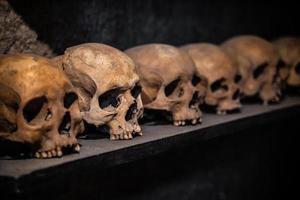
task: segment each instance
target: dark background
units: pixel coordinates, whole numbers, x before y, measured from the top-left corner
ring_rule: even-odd
[[[271,39],[284,35],[300,35],[299,22],[299,6],[291,1],[271,2],[240,1],[192,0],[82,0],[78,1],[74,0],[40,0],[30,1],[10,0],[10,4],[39,35],[39,39],[49,44],[55,53],[62,53],[67,47],[86,42],[96,42],[105,43],[121,49],[125,49],[139,44],[157,42],[178,45],[193,42],[208,42],[219,43],[234,35],[243,34],[255,34],[266,38]]]

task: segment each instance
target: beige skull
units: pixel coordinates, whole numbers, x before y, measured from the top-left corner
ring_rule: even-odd
[[[173,46],[161,44],[149,44],[132,48],[125,51],[136,63],[141,80],[142,92],[142,98],[145,108],[159,110],[165,110],[172,113],[173,123],[177,126],[186,124],[186,120],[190,120],[192,124],[196,124],[197,122],[201,122],[201,112],[199,108],[200,99],[204,96],[205,90],[205,86],[202,86],[201,78],[196,76],[196,70],[193,62],[189,56],[184,52]]]
[[[239,84],[241,91],[246,97],[258,95],[266,106],[270,102],[278,102],[281,96],[280,81],[278,78],[276,71],[276,67],[279,63],[279,56],[274,46],[269,42],[263,39],[256,36],[238,36],[225,41],[221,46],[222,48],[230,57],[232,59],[233,65],[237,67],[240,75],[241,75],[241,80]]]
[[[112,47],[106,45],[94,43],[87,43],[81,45],[75,46],[67,49],[64,55],[54,59],[55,62],[60,63],[63,70],[70,79],[73,85],[77,88],[79,95],[79,103],[82,116],[87,123],[97,127],[104,125],[109,126],[110,140],[125,139],[131,139],[133,134],[142,135],[141,129],[138,123],[138,119],[143,115],[143,107],[140,93],[139,78],[136,72],[135,66],[132,60],[124,53]]]
[[[184,50],[190,55],[194,62],[196,66],[198,73],[203,75],[206,79],[208,81],[207,90],[205,98],[205,103],[211,106],[217,106],[217,114],[224,114],[228,111],[239,109],[241,106],[239,102],[239,91],[238,87],[236,83],[238,76],[236,68],[232,66],[231,62],[229,58],[218,46],[210,44],[204,43],[199,43],[197,44],[191,44],[180,47]]]
[[[281,38],[275,41],[274,44],[278,50],[281,57],[283,63],[280,67],[279,72],[281,77],[289,86],[300,87],[300,38],[292,37],[284,37],[286,38]]]
[[[0,138],[18,142],[27,143],[32,144],[36,152],[35,157],[40,158],[61,157],[63,148],[73,147],[75,151],[79,151],[80,147],[76,138],[77,134],[83,131],[83,125],[78,105],[77,96],[71,84],[60,69],[54,66],[48,59],[28,54],[18,54],[14,55],[4,55],[0,57]]]

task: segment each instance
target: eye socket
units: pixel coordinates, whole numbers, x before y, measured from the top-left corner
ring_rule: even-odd
[[[31,100],[27,103],[23,110],[23,115],[28,124],[29,123],[36,118],[37,118],[38,114],[39,116],[41,112],[43,107],[47,102],[47,98],[44,96],[40,97],[38,97]]]
[[[235,75],[234,80],[235,83],[239,83],[241,81],[242,77],[240,74],[236,74],[238,75]]]
[[[141,86],[139,85],[138,85],[134,86],[134,87],[131,91],[131,95],[135,98],[139,97],[138,96],[141,92]]]
[[[111,106],[115,108],[119,106],[121,102],[120,101],[119,95],[121,94],[121,89],[117,88],[115,89],[110,90],[99,96],[98,101],[100,108],[103,109],[107,107]]]
[[[201,82],[201,78],[195,75],[193,75],[192,81],[192,85],[195,86],[199,83]]]
[[[168,84],[165,88],[165,95],[168,96],[169,96],[174,92],[180,81],[180,78],[177,79]]]
[[[254,70],[253,75],[253,77],[256,79],[264,72],[268,64],[269,63],[264,63],[260,65]]]
[[[238,88],[234,93],[233,96],[233,100],[237,100],[240,96],[240,92]]]
[[[78,96],[73,92],[69,93],[66,93],[64,99],[64,107],[68,109],[78,98]]]
[[[300,75],[300,62],[298,63],[297,64],[295,68],[296,73]]]
[[[214,92],[217,90],[218,90],[222,89],[227,91],[228,90],[228,86],[226,85],[222,85],[222,84],[225,80],[226,79],[222,78],[220,79],[219,79],[213,82],[211,86],[211,91]]]
[[[189,103],[189,108],[191,108],[196,105],[197,105],[198,102],[199,104],[199,100],[200,102],[198,95],[199,97],[199,93],[198,92],[194,92],[194,93],[190,102]]]

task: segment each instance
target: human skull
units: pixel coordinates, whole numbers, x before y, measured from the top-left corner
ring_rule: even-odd
[[[61,70],[47,59],[35,55],[27,54],[17,54],[13,55],[0,55],[0,138],[12,141],[32,144],[37,158],[45,158],[58,157],[62,156],[64,148],[72,147],[75,151],[79,152],[80,148],[76,138],[77,134],[83,131],[83,124],[78,105],[77,95],[72,86]]]
[[[239,83],[241,91],[245,97],[254,96],[258,94],[265,106],[270,102],[278,102],[281,96],[280,81],[276,72],[276,66],[280,64],[279,55],[275,47],[269,42],[263,39],[256,36],[238,36],[225,41],[220,47],[228,54],[232,61],[234,66],[238,68],[239,73],[241,76],[241,80]]]
[[[280,55],[283,62],[283,64],[282,64],[279,72],[281,77],[289,86],[300,87],[300,38],[294,37],[284,37],[274,41],[274,44],[278,50]]]
[[[192,124],[196,124],[197,122],[201,122],[201,112],[199,108],[200,99],[204,96],[205,90],[205,86],[202,85],[203,81],[200,76],[197,76],[194,64],[190,57],[183,51],[173,46],[162,44],[149,44],[131,48],[125,51],[136,63],[141,82],[142,90],[142,98],[145,108],[157,110],[164,110],[172,113],[173,122],[175,126],[185,125],[187,121],[191,121]]]
[[[138,119],[143,116],[143,107],[140,93],[139,78],[136,72],[134,62],[124,53],[112,47],[103,44],[91,43],[87,43],[69,48],[65,51],[64,55],[54,59],[55,62],[59,63],[65,73],[69,78],[78,91],[80,110],[84,120],[89,124],[99,127],[106,124],[109,128],[110,140],[124,139],[132,139],[134,134],[142,135],[141,128],[138,123]]]
[[[205,99],[205,104],[212,106],[216,106],[217,114],[226,114],[227,111],[238,110],[241,106],[239,100],[239,90],[236,82],[239,81],[239,76],[235,67],[233,67],[231,61],[227,55],[217,46],[212,44],[204,43],[199,43],[195,44],[190,44],[180,47],[188,53],[193,60],[197,69],[198,73],[203,75],[206,79],[208,83],[207,88]]]

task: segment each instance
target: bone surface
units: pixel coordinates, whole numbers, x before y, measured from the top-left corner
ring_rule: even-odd
[[[204,76],[208,83],[205,98],[205,103],[211,106],[216,106],[216,110],[218,114],[226,114],[226,110],[227,111],[238,109],[241,107],[239,100],[239,91],[238,87],[236,83],[237,82],[238,74],[236,68],[232,64],[230,58],[217,46],[212,44],[204,43],[196,43],[182,46],[181,48],[189,54],[193,60],[195,64],[198,74]]]
[[[27,54],[17,54],[13,55],[0,55],[0,138],[17,142],[27,143],[31,144],[36,158],[49,158],[58,156],[62,156],[62,149],[71,147],[76,148],[78,144],[76,137],[83,129],[82,119],[79,110],[76,92],[67,78],[60,69],[47,59],[35,55]]]
[[[300,87],[300,38],[298,37],[282,37],[284,38],[280,38],[273,42],[276,47],[278,50],[282,60],[282,65],[280,65],[280,70],[279,68],[281,79],[282,79],[290,86]]]
[[[176,126],[182,126],[186,124],[186,121],[195,124],[201,121],[200,119],[202,115],[199,106],[201,98],[203,98],[205,91],[204,81],[196,75],[196,69],[192,60],[185,52],[171,45],[159,44],[149,44],[131,48],[125,51],[136,63],[139,75],[141,79],[142,93],[142,98],[145,108],[157,110],[164,110],[170,112],[172,115],[173,124]]]
[[[99,127],[106,124],[109,128],[110,140],[128,139],[133,139],[133,134],[142,135],[141,129],[138,123],[138,119],[143,115],[143,107],[141,99],[139,81],[134,62],[124,53],[114,48],[107,45],[94,43],[87,43],[76,46],[67,49],[63,55],[53,59],[54,62],[60,65],[60,66],[76,88],[79,94],[79,101],[80,109],[83,119],[89,124]]]
[[[266,105],[270,102],[278,102],[281,96],[281,81],[279,76],[276,70],[276,66],[278,65],[280,60],[278,52],[273,44],[257,36],[246,35],[244,36],[240,36],[234,37],[224,42],[220,47],[228,54],[232,61],[234,66],[238,69],[238,71],[241,76],[241,80],[239,84],[241,91],[245,97],[249,97],[258,95],[264,104]]]

